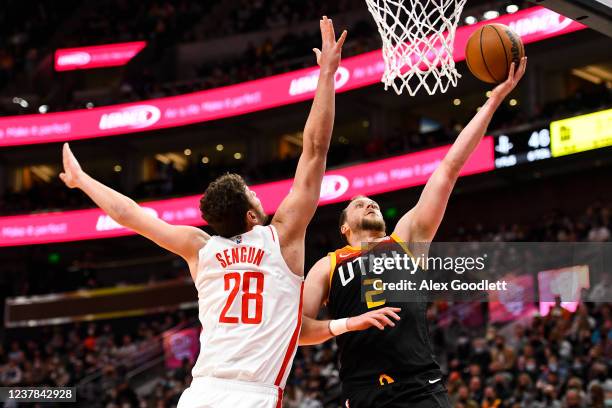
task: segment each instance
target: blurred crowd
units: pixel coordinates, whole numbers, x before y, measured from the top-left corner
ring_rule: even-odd
[[[538,222],[526,224],[499,225],[489,230],[478,223],[468,228],[461,227],[448,238],[450,242],[465,241],[498,242],[607,242],[612,241],[612,203],[596,203],[586,208],[582,214],[569,215],[557,210],[542,215]]]
[[[177,313],[147,317],[119,319],[97,323],[81,323],[36,328],[18,329],[5,333],[0,350],[0,385],[5,386],[40,386],[67,387],[78,386],[77,399],[83,406],[118,407],[137,407],[143,398],[138,396],[128,381],[130,371],[142,363],[159,356],[163,351],[160,337],[164,332],[194,325],[197,319],[197,313],[175,312]]]
[[[483,335],[475,335],[457,323],[447,331],[444,344],[448,363],[448,377],[447,386],[454,408],[530,407],[537,408],[602,408],[612,403],[612,381],[610,375],[612,356],[612,310],[610,304],[586,304],[582,303],[574,314],[557,304],[546,317],[537,317],[526,324],[516,323],[509,334],[501,334],[492,327],[488,328]]]
[[[612,379],[610,375],[612,356],[612,309],[609,303],[581,303],[574,314],[557,303],[546,317],[539,316],[503,327],[487,326],[469,329],[456,320],[442,327],[437,320],[437,305],[432,305],[428,312],[437,357],[443,364],[449,395],[454,408],[488,408],[497,407],[520,408],[603,408],[611,405],[612,393]],[[195,315],[188,318],[183,314],[167,316],[121,327],[114,322],[95,324],[60,326],[38,329],[40,336],[31,336],[35,329],[29,329],[29,336],[21,335],[21,339],[4,341],[6,348],[0,348],[0,385],[5,386],[78,386],[78,400],[92,407],[116,408],[133,407],[175,407],[182,392],[191,382],[190,365],[186,360],[179,369],[161,370],[148,386],[148,392],[139,392],[130,379],[127,357],[144,353],[152,341],[159,343],[159,334],[179,324],[192,323]],[[283,406],[287,408],[318,408],[338,406],[340,389],[334,341],[318,346],[299,348],[285,391]]]
[[[509,326],[486,324],[486,317],[475,327],[464,323],[469,317],[452,312],[456,306],[437,302],[431,305],[428,313],[434,348],[445,373],[450,397],[455,408],[529,407],[540,408],[604,408],[612,397],[612,381],[609,377],[612,360],[612,308],[606,303],[582,303],[574,314],[557,303],[548,316],[518,321]],[[190,365],[186,360],[179,369],[160,370],[150,378],[145,388],[134,380],[131,371],[161,352],[160,335],[170,328],[196,325],[195,310],[164,315],[38,328],[5,329],[0,354],[0,382],[4,385],[79,385],[79,396],[93,407],[115,408],[132,407],[173,407],[190,380]],[[595,203],[578,214],[564,214],[557,212],[542,215],[539,222],[529,225],[515,224],[488,228],[475,224],[458,229],[450,239],[457,241],[549,241],[571,242],[575,241],[608,242],[612,239],[612,204]],[[324,345],[299,349],[286,389],[284,406],[294,408],[338,407],[339,386],[335,342],[328,342]],[[90,254],[78,261],[75,277],[83,272],[81,288],[91,288],[97,280],[94,255]],[[605,279],[592,287],[592,293],[602,284],[609,294],[611,281]],[[33,273],[40,274],[43,268],[39,265]],[[475,308],[470,313],[485,313]]]

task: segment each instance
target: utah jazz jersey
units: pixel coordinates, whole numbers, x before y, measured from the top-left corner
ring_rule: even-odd
[[[330,288],[327,306],[332,319],[356,316],[378,308],[391,306],[401,308],[399,315],[401,320],[395,322],[395,327],[387,327],[382,331],[375,327],[362,331],[348,332],[336,338],[339,350],[340,372],[344,392],[368,387],[381,386],[397,382],[404,384],[406,389],[413,390],[415,395],[426,394],[444,389],[440,368],[435,359],[429,335],[426,315],[427,299],[398,303],[387,302],[383,291],[374,288],[372,275],[369,270],[368,255],[373,253],[378,248],[386,246],[400,248],[406,248],[393,233],[367,249],[358,248],[347,246],[329,254],[331,263],[330,280]]]

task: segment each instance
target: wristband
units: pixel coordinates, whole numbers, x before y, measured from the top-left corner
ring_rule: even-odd
[[[332,335],[337,336],[338,336],[349,331],[348,328],[347,324],[348,318],[341,318],[343,319],[331,320],[329,323],[329,329]]]

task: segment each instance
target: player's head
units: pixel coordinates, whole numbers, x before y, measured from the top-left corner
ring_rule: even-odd
[[[236,174],[228,174],[219,177],[209,185],[200,201],[200,208],[202,216],[219,235],[228,238],[249,231],[256,225],[261,225],[265,223],[267,218],[260,201],[253,190],[248,188],[243,178]]]
[[[386,225],[378,204],[373,200],[365,196],[355,196],[341,213],[339,222],[340,232],[348,242],[348,238],[351,233],[358,233],[364,231],[370,231],[384,233],[386,230]]]

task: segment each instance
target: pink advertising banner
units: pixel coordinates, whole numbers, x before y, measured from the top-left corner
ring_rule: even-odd
[[[64,49],[58,49],[55,53],[55,71],[64,71],[80,69],[87,69],[116,66],[121,66],[126,64],[146,46],[146,41],[122,43]]]
[[[590,289],[590,278],[588,265],[579,265],[570,267],[552,270],[542,271],[538,273],[538,282],[540,306],[539,312],[543,316],[547,316],[551,310],[555,308],[555,300],[558,296],[561,301],[561,306],[569,312],[575,312],[577,309],[581,300],[583,289]]]
[[[166,365],[166,367],[174,369],[182,366],[185,359],[189,361],[190,367],[195,361],[199,352],[199,330],[195,328],[190,328],[178,331],[168,331],[163,334],[163,343]]]
[[[318,69],[310,68],[230,86],[176,96],[97,108],[46,114],[28,115],[0,118],[0,146],[24,145],[28,144],[58,142],[125,134],[186,125],[234,116],[294,103],[313,98],[318,76]],[[543,7],[534,7],[488,21],[507,24],[520,35],[526,44],[583,29],[582,25]],[[342,92],[371,85],[380,81],[384,68],[381,51],[377,50],[349,58],[344,59],[336,75],[336,90]],[[465,45],[471,33],[485,22],[470,26],[464,26],[457,29],[454,56],[456,61],[463,61]]]
[[[357,194],[373,195],[424,184],[443,158],[450,146],[436,148],[363,164],[356,165],[328,171],[323,180],[319,205],[324,205],[348,200]],[[107,215],[99,209],[34,214],[20,216],[0,217],[0,246],[12,246],[94,239],[132,235],[133,232],[117,224]],[[153,215],[173,224],[204,226],[199,209],[199,194],[188,197],[140,203],[143,207]],[[269,214],[275,212],[283,198],[289,193],[293,180],[289,179],[281,181],[251,186],[260,198],[265,210]],[[486,136],[461,171],[462,176],[490,171],[494,169],[493,137]]]
[[[516,320],[528,316],[532,316],[537,310],[534,300],[535,296],[534,278],[530,275],[522,275],[518,276],[506,276],[501,279],[508,282],[509,291],[490,291],[489,294],[490,299],[489,308],[490,321],[494,323],[501,323]]]

